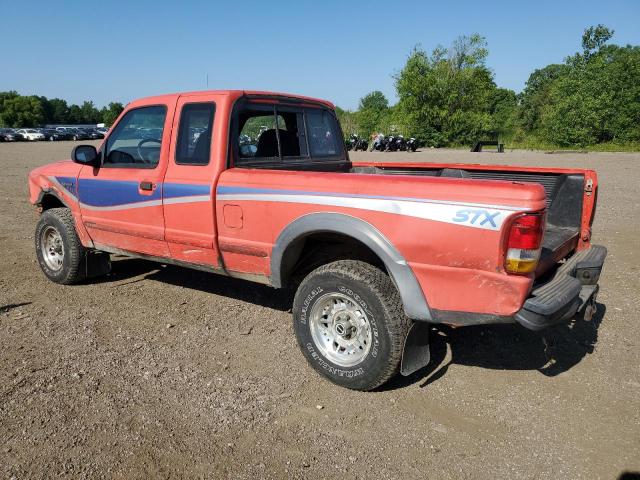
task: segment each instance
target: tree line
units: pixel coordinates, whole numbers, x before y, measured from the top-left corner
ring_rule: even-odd
[[[585,29],[582,38],[582,51],[568,57],[561,64],[552,64],[531,73],[523,91],[519,93],[497,86],[492,72],[485,64],[488,53],[486,40],[478,34],[460,37],[448,48],[439,46],[429,53],[418,46],[411,52],[403,68],[394,77],[398,103],[392,107],[381,91],[374,91],[361,98],[357,111],[337,109],[345,134],[356,133],[366,137],[375,132],[393,132],[415,137],[427,146],[469,145],[478,140],[493,139],[516,145],[590,146],[599,144],[636,145],[640,140],[640,47],[608,44],[615,32],[602,25]]]
[[[110,126],[124,109],[122,103],[112,102],[100,109],[96,107],[92,101],[86,101],[79,105],[73,104],[69,105],[65,100],[57,98],[49,99],[43,96],[23,96],[14,91],[0,92],[0,127],[16,128],[21,127],[35,127],[50,124],[94,124],[103,123]]]

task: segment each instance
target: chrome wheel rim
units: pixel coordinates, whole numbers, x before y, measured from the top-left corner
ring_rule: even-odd
[[[313,341],[322,354],[333,363],[342,367],[352,367],[362,362],[368,354],[372,344],[372,336],[371,325],[366,313],[352,298],[341,293],[330,293],[324,295],[317,300],[312,308],[310,315],[310,329]]]
[[[42,233],[40,246],[43,259],[48,268],[54,271],[57,271],[61,269],[63,265],[64,255],[64,247],[62,237],[58,231],[52,226],[47,226]]]

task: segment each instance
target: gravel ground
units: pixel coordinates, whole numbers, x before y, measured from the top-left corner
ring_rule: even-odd
[[[112,275],[91,283],[66,288],[47,281],[37,266],[32,242],[36,214],[27,201],[26,174],[32,167],[69,156],[72,143],[0,144],[0,467],[1,478],[147,478],[154,477],[251,478],[557,478],[615,479],[625,472],[640,472],[640,396],[638,231],[640,154],[545,154],[541,152],[472,153],[433,149],[416,153],[356,153],[352,159],[399,159],[587,167],[599,170],[601,187],[593,239],[607,246],[610,254],[601,281],[600,312],[593,322],[559,326],[541,335],[510,325],[433,330],[432,364],[412,377],[396,379],[379,392],[365,393],[344,390],[320,378],[305,363],[292,334],[289,295],[259,285],[138,260],[116,259]]]

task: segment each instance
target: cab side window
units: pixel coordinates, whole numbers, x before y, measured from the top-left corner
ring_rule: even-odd
[[[248,161],[253,159],[260,160],[270,160],[279,158],[278,142],[276,132],[276,128],[277,122],[273,108],[263,108],[257,107],[254,109],[248,109],[241,112],[240,117],[241,128],[238,139],[239,145],[239,153],[240,159]]]
[[[239,164],[246,163],[256,160],[272,161],[290,158],[304,158],[308,157],[303,115],[303,110],[287,107],[279,108],[275,112],[272,106],[268,111],[261,109],[245,109],[240,114],[241,131],[238,138],[239,148]]]
[[[270,104],[249,101],[237,104],[234,109],[230,131],[230,142],[232,146],[230,153],[230,161],[235,167],[327,171],[348,170],[351,166],[343,145],[342,134],[337,119],[332,111],[321,106],[296,105],[295,102]]]
[[[215,105],[212,103],[193,103],[184,105],[181,113],[175,159],[176,164],[187,165],[207,165],[209,162],[215,110]]]
[[[159,162],[161,149],[164,124],[167,110],[165,106],[149,106],[133,109],[127,112],[109,136],[107,141],[103,166],[108,167],[143,168],[155,168]]]

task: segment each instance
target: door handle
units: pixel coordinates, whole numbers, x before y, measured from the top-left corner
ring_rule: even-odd
[[[141,190],[149,191],[153,190],[154,186],[152,182],[148,181],[141,181],[139,185]]]

